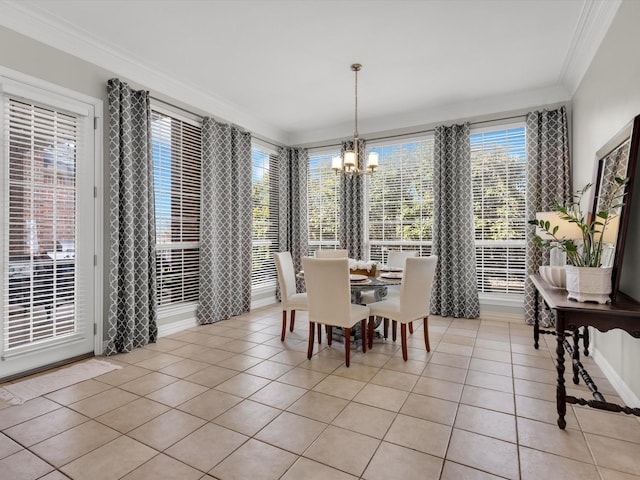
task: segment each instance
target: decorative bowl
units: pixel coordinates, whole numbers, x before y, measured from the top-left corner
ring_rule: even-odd
[[[566,288],[566,270],[564,266],[540,266],[539,271],[542,278],[553,287],[562,289]]]

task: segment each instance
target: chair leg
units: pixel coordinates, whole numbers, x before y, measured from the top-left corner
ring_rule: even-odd
[[[350,328],[344,328],[345,348],[345,359],[346,367],[349,367],[350,363]]]
[[[313,354],[314,341],[315,331],[315,326],[314,322],[310,322],[309,327],[309,334],[308,349],[307,356],[310,360]]]
[[[368,349],[372,349],[373,340],[374,334],[374,323],[375,317],[370,315],[369,319],[368,330]]]
[[[397,323],[395,320],[392,320],[392,327],[391,325],[392,333],[392,341],[396,341]]]
[[[282,315],[282,326],[281,337],[281,341],[284,341],[286,332],[286,328],[287,320],[286,310],[283,310]]]
[[[326,327],[327,341],[328,345],[331,346],[332,344],[332,327],[331,325],[327,325]]]
[[[367,324],[366,326],[367,320],[362,318],[361,322],[362,348],[363,353],[366,353],[367,345]]]
[[[321,344],[322,334],[322,327],[320,323],[317,324],[318,338],[318,344]]]
[[[409,322],[408,324],[409,328],[409,333],[412,334],[413,334],[413,322]]]
[[[383,320],[383,324],[384,338],[386,339],[388,338],[389,324],[389,320],[388,318],[384,318]]]
[[[407,361],[408,356],[407,347],[407,326],[405,323],[401,323],[401,339],[402,353],[404,361]]]
[[[424,317],[423,321],[424,339],[427,352],[430,352],[430,346],[428,328],[428,317]]]
[[[293,332],[294,328],[295,319],[295,315],[296,311],[294,310],[291,311],[290,320],[290,331]]]

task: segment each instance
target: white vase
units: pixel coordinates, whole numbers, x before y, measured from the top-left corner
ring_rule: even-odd
[[[604,304],[610,302],[609,293],[610,295],[612,287],[611,282],[612,268],[586,267],[578,267],[566,265],[566,289],[568,293],[567,298],[575,300],[579,302],[596,302],[600,304]]]

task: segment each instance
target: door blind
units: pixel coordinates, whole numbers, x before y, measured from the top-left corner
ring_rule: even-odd
[[[6,98],[4,112],[4,132],[7,143],[8,174],[6,179],[8,195],[4,243],[5,247],[4,292],[3,327],[4,351],[77,333],[79,328],[75,320],[76,306],[76,161],[80,151],[79,119],[74,115],[13,98]]]

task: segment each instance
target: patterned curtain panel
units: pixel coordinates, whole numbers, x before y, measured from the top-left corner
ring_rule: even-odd
[[[284,147],[279,149],[278,168],[279,210],[278,214],[279,230],[279,251],[290,251],[293,259],[294,267],[296,272],[302,269],[302,257],[308,255],[307,183],[309,162],[307,149]],[[303,281],[298,279],[298,292],[304,286]],[[279,299],[279,288],[276,295]]]
[[[109,134],[110,204],[109,219],[110,227],[109,304],[106,355],[129,351],[155,341],[157,337],[157,318],[153,168],[151,152],[150,107],[148,92],[132,90],[127,84],[112,78],[107,82],[109,110]]]
[[[210,118],[203,118],[202,127],[201,231],[200,244],[200,281],[199,304],[197,317],[200,324],[213,323],[249,311],[251,298],[251,258],[252,230],[251,135],[233,126],[217,122]]]
[[[470,124],[448,126],[440,126],[435,128],[434,147],[434,214],[432,254],[439,256],[438,268],[434,280],[431,301],[431,313],[436,315],[467,318],[477,318],[480,313],[477,285],[476,261],[474,233],[472,185],[470,145]]]
[[[526,220],[534,219],[536,212],[552,210],[552,200],[556,199],[561,202],[571,200],[570,162],[566,108],[563,106],[556,110],[528,113],[526,119],[527,188],[526,195]],[[527,276],[538,272],[538,267],[543,264],[549,264],[549,254],[534,243],[535,226],[527,225],[526,263],[527,277],[525,284],[525,321],[530,324],[534,322],[535,290]],[[550,313],[541,307],[540,323],[548,327],[553,321]]]
[[[364,243],[364,218],[365,214],[364,207],[364,175],[347,175],[342,175],[340,191],[340,229],[339,233],[340,247],[347,250],[349,258],[364,259],[365,254]],[[358,145],[358,168],[364,171],[366,158],[366,147],[365,140],[359,138]],[[342,149],[342,156],[346,150],[353,148],[353,141],[343,142]]]

